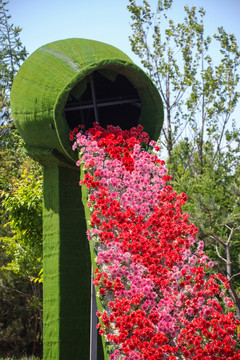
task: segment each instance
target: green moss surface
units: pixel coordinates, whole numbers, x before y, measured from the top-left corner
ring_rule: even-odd
[[[44,168],[44,201],[43,224],[43,259],[44,279],[43,286],[44,342],[44,360],[89,360],[90,336],[90,304],[91,284],[90,280],[91,270],[89,249],[86,237],[86,224],[84,211],[81,200],[81,189],[79,185],[79,171],[57,166]]]

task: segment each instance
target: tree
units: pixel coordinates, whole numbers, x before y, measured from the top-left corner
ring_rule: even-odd
[[[23,146],[23,141],[14,128],[11,117],[9,97],[13,80],[21,64],[28,54],[19,37],[21,29],[10,23],[11,16],[8,14],[7,1],[0,0],[0,128],[0,164],[1,168],[0,177],[0,199],[1,203],[0,218],[0,245],[1,253],[0,260],[1,290],[0,305],[2,310],[0,317],[0,356],[15,356],[36,353],[41,354],[41,314],[42,310],[41,303],[42,299],[41,280],[37,281],[42,264],[42,244],[41,183],[41,168],[26,155]]]
[[[42,328],[42,287],[41,280],[37,282],[42,266],[42,182],[41,167],[27,156],[23,147],[23,141],[15,130],[11,129],[1,138],[0,157],[0,197],[1,203],[0,220],[0,273],[1,279],[0,286],[1,290],[0,305],[2,310],[0,317],[0,355],[7,356],[21,354],[41,354]]]
[[[14,77],[23,61],[27,56],[27,52],[25,47],[23,46],[19,36],[22,28],[17,27],[9,23],[11,17],[8,13],[7,5],[8,1],[0,0],[0,102],[1,106],[0,111],[1,121],[1,135],[7,128],[2,127],[6,122],[9,123],[10,121],[10,116],[9,99],[10,91]]]
[[[183,22],[175,23],[172,19],[168,19],[168,11],[172,6],[172,0],[159,0],[155,2],[157,9],[153,12],[148,1],[144,0],[139,4],[134,0],[129,0],[128,8],[132,19],[132,35],[130,39],[133,52],[139,56],[143,65],[158,88],[165,105],[166,115],[166,120],[163,130],[163,144],[167,147],[169,161],[171,164],[173,147],[182,136],[184,132],[192,133],[199,153],[199,161],[202,166],[203,146],[204,139],[216,142],[215,157],[221,148],[223,140],[223,135],[240,95],[237,89],[239,78],[238,72],[240,60],[240,55],[235,36],[231,34],[227,34],[221,26],[214,38],[216,43],[219,47],[219,59],[218,64],[214,66],[216,59],[212,60],[209,51],[209,47],[212,41],[210,37],[205,35],[203,22],[205,11],[201,7],[197,12],[196,7],[185,6],[185,17]]]
[[[37,277],[42,267],[42,179],[41,172],[36,170],[36,166],[32,168],[27,164],[25,162],[25,168],[20,178],[13,180],[12,189],[9,193],[1,193],[4,198],[2,204],[9,221],[4,226],[8,226],[10,236],[4,236],[1,240],[2,245],[7,254],[12,257],[11,261],[3,268],[17,273],[20,277],[30,279],[33,277]]]
[[[5,225],[9,230],[8,236],[2,237],[0,240],[1,247],[9,258],[7,264],[3,265],[1,269],[10,271],[17,275],[19,279],[24,279],[30,281],[32,290],[32,298],[31,303],[37,308],[40,328],[42,335],[42,279],[39,281],[39,276],[42,272],[42,177],[40,167],[37,172],[37,166],[31,166],[31,160],[27,164],[25,161],[25,168],[20,178],[13,180],[13,184],[12,191],[2,195],[4,196],[3,205],[8,221]]]
[[[173,186],[179,192],[183,191],[188,194],[188,202],[183,209],[190,213],[191,219],[199,229],[198,236],[200,240],[204,240],[206,248],[206,252],[210,258],[214,260],[215,266],[229,281],[230,286],[229,293],[236,306],[237,317],[240,319],[240,288],[239,284],[240,268],[239,254],[240,248],[239,234],[240,226],[240,210],[239,191],[240,183],[239,179],[240,141],[240,134],[234,139],[238,145],[235,149],[235,155],[233,151],[219,153],[217,159],[214,159],[214,153],[213,144],[209,143],[203,143],[203,161],[202,172],[199,171],[198,152],[193,150],[194,146],[186,139],[174,147],[172,154],[173,158],[171,170],[174,174]]]

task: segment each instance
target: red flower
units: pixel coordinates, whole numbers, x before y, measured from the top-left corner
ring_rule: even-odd
[[[102,296],[106,294],[106,292],[104,288],[100,288],[99,292]]]

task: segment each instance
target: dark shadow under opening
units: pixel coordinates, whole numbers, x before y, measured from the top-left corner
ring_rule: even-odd
[[[125,76],[116,73],[110,70],[103,70],[101,71],[96,71],[75,86],[70,93],[65,108],[65,115],[69,128],[73,129],[80,124],[84,124],[86,129],[91,128],[94,122],[98,122],[103,128],[110,124],[115,126],[119,126],[124,130],[138,125],[138,120],[141,113],[141,101],[137,91]]]

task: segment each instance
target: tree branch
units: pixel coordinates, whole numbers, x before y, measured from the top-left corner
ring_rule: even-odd
[[[218,257],[223,260],[223,261],[227,263],[227,260],[222,257],[219,253],[219,251],[217,245],[215,246]]]
[[[218,242],[223,246],[224,246],[224,249],[226,247],[226,243],[218,237],[215,235],[209,235],[210,238],[213,239]]]
[[[231,277],[229,280],[229,282],[232,281],[233,278],[239,275],[240,275],[240,271],[239,273],[235,274],[232,276]]]

